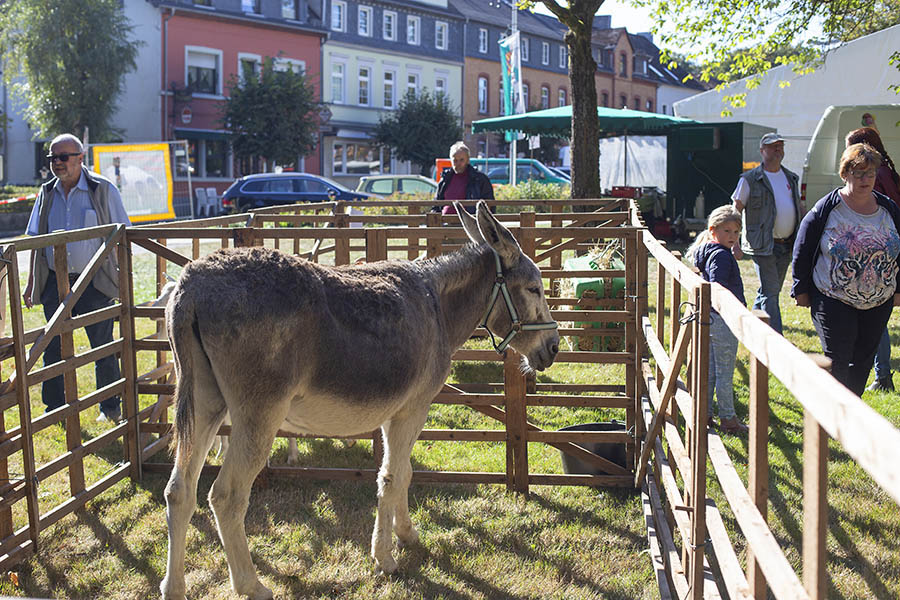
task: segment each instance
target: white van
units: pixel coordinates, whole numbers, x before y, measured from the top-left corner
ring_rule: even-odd
[[[832,190],[843,185],[839,173],[839,159],[845,147],[845,137],[850,131],[864,126],[863,115],[868,114],[874,117],[874,123],[888,153],[895,162],[900,158],[900,104],[877,105],[830,106],[824,112],[811,139],[803,169],[801,191],[803,203],[808,211],[819,199]]]

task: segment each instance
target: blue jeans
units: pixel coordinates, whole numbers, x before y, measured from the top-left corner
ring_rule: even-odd
[[[891,379],[890,354],[891,350],[889,333],[886,327],[877,348],[874,363],[875,376],[876,380],[887,379]]]
[[[77,316],[103,308],[111,304],[111,299],[96,289],[91,283],[73,307],[72,315]],[[42,383],[42,399],[48,411],[61,407],[66,403],[63,376],[57,376]],[[121,378],[117,356],[110,355],[95,362],[95,372],[97,387],[101,388]],[[111,342],[113,338],[113,320],[109,319],[95,324],[86,326],[85,330],[92,348]],[[55,273],[51,271],[41,298],[45,317],[48,321],[60,305]],[[61,360],[60,338],[56,336],[49,344],[43,354],[44,366],[48,366]],[[100,409],[106,414],[120,407],[120,398],[115,396],[100,402]]]
[[[719,314],[711,313],[710,340],[708,387],[708,415],[713,416],[713,400],[714,392],[718,402],[718,412],[720,420],[736,417],[734,406],[733,377],[738,347],[738,341]]]
[[[775,243],[772,256],[752,256],[756,274],[760,282],[756,298],[753,304],[753,309],[762,309],[770,316],[770,325],[777,333],[782,334],[782,323],[779,302],[779,297],[792,257],[792,245],[788,243]]]

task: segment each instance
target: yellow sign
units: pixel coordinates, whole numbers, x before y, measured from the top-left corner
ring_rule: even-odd
[[[132,223],[155,221],[175,218],[173,203],[173,184],[170,160],[169,145],[164,143],[148,143],[146,144],[113,144],[92,146],[94,170],[114,183],[120,191],[125,209]]]

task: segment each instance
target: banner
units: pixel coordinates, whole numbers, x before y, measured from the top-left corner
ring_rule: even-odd
[[[92,146],[93,156],[93,169],[113,182],[120,192],[124,206],[132,223],[175,218],[172,199],[172,177],[168,144],[162,143],[149,143],[147,144],[113,144]]]
[[[499,41],[500,49],[503,89],[503,97],[504,115],[521,114],[526,112],[522,83],[521,66],[520,35],[518,31]],[[517,137],[516,133],[508,131],[505,136],[506,141],[511,141]]]

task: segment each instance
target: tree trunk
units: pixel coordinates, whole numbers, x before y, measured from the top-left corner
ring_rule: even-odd
[[[572,198],[598,198],[600,194],[599,171],[598,167],[599,153],[599,140],[596,84],[595,80],[596,64],[591,53],[591,35],[590,26],[593,17],[592,13],[584,20],[588,25],[585,31],[567,31],[565,38],[570,55],[570,79],[572,94],[571,168],[572,174]]]

